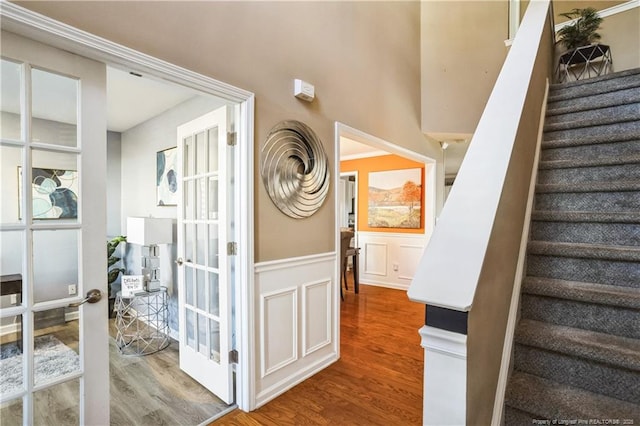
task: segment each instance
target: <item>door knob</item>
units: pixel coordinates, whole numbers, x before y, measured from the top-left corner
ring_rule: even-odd
[[[175,260],[175,262],[178,266],[182,266],[183,264],[183,259],[181,258],[179,258]]]
[[[68,306],[71,307],[77,307],[85,303],[92,303],[90,304],[96,303],[101,300],[102,296],[102,293],[97,289],[92,289],[87,292],[86,297],[86,298],[79,302],[70,303]]]

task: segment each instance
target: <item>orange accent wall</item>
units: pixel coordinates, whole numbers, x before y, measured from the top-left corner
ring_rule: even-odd
[[[425,191],[425,179],[424,164],[394,155],[387,155],[375,157],[342,161],[340,163],[340,172],[358,172],[358,210],[357,225],[358,231],[377,232],[408,233],[424,233]],[[368,190],[369,184],[368,180],[369,172],[409,169],[419,167],[422,171],[421,183],[422,187],[421,213],[421,229],[391,228],[372,228],[368,226]]]

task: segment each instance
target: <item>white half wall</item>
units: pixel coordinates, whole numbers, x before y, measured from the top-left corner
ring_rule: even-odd
[[[322,254],[260,263],[255,265],[255,305],[257,309],[255,319],[255,358],[257,363],[255,370],[255,408],[259,407],[334,362],[338,359],[337,303],[339,296],[335,278],[336,269],[336,252]]]
[[[428,240],[424,234],[409,234],[366,232],[358,231],[358,244],[360,248],[359,265],[359,283],[407,290],[412,280]]]

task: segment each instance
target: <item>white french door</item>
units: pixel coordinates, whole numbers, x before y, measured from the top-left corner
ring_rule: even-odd
[[[230,235],[233,230],[233,188],[232,184],[233,166],[233,147],[227,144],[230,127],[232,108],[225,106],[178,127],[179,188],[178,223],[178,257],[180,368],[228,404],[234,401],[232,371],[230,352],[232,348],[232,257],[233,245],[230,241]]]
[[[106,278],[106,70],[103,64],[3,31],[1,38],[1,60],[0,193],[0,272],[4,296],[0,311],[0,349],[2,353],[2,377],[0,385],[0,423],[4,425],[19,424],[96,425],[109,423],[109,383]],[[92,290],[89,303],[69,307],[80,302]]]

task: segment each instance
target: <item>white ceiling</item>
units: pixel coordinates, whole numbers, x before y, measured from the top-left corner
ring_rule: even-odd
[[[112,131],[123,132],[195,96],[195,92],[179,86],[134,75],[111,67],[107,67],[107,128]],[[72,124],[76,124],[77,98],[77,89],[76,80],[44,71],[34,70],[32,74],[32,99],[33,117]],[[2,60],[2,81],[0,95],[2,110],[18,114],[20,110],[20,70],[17,64]]]
[[[164,82],[155,81],[147,77],[143,78],[108,66],[107,71],[107,105],[108,129],[113,131],[122,132],[131,128],[195,96],[195,93],[188,89]]]

